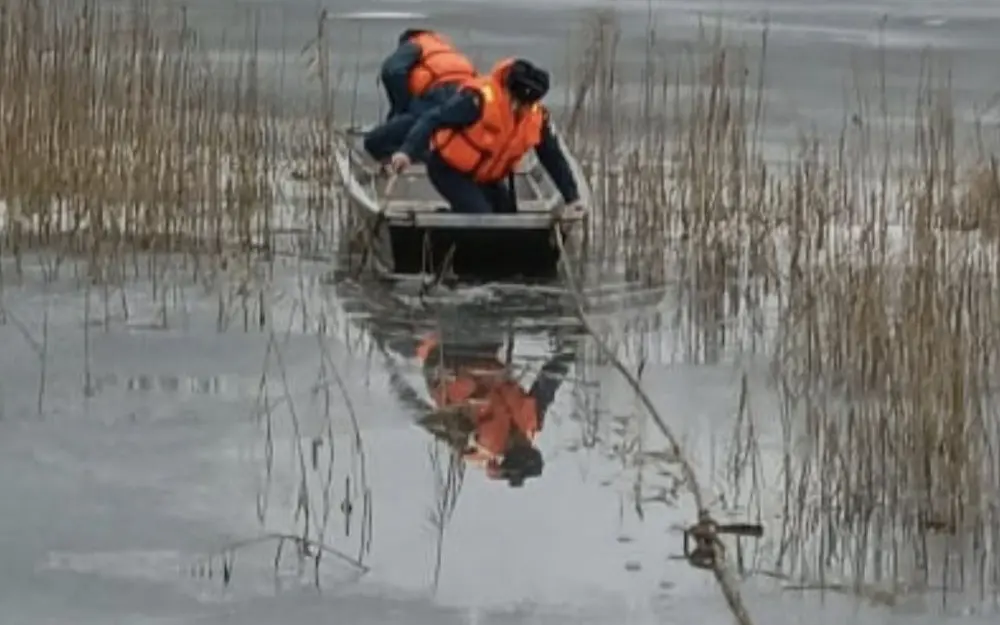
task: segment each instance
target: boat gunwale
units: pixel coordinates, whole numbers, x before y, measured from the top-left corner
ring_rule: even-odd
[[[367,218],[402,227],[414,225],[416,212],[434,216],[431,221],[447,224],[446,216],[451,216],[460,221],[466,221],[471,214],[450,212],[444,199],[423,200],[404,198],[383,198],[376,186],[378,179],[386,180],[371,164],[365,163],[364,155],[352,139],[361,133],[357,130],[345,129],[334,152],[335,161],[350,200],[368,213]],[[549,179],[550,191],[547,195],[533,175],[540,170],[544,176],[548,176],[535,155],[530,151],[516,173],[525,177],[538,199],[519,199],[516,213],[502,214],[492,213],[486,216],[491,219],[505,219],[512,224],[508,227],[519,228],[514,218],[530,217],[548,219],[550,228],[554,222],[551,217],[556,208],[564,202],[561,195]],[[589,206],[590,190],[579,162],[570,151],[558,131],[554,128],[554,133],[566,155],[571,172],[577,184],[583,205]],[[586,210],[580,210],[560,215],[560,221],[574,223],[586,219]],[[424,166],[416,164],[400,176],[425,177]],[[357,174],[360,169],[368,180],[363,183]],[[435,227],[455,227],[447,225]]]

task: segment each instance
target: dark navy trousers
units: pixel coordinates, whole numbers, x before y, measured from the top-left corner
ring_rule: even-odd
[[[431,153],[426,160],[427,173],[430,181],[439,194],[450,204],[451,210],[457,213],[477,214],[498,213],[512,213],[516,210],[508,185],[503,181],[491,184],[479,184],[469,176],[459,172],[443,162],[435,153]]]

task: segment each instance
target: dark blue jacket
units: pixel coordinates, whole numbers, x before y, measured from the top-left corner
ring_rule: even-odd
[[[410,71],[421,58],[421,49],[419,45],[413,42],[405,42],[385,59],[381,68],[381,79],[390,101],[390,109],[387,119],[407,111],[411,97],[409,93],[408,80]]]
[[[478,92],[471,90],[461,90],[443,104],[422,114],[410,131],[399,150],[414,160],[421,154],[420,147],[428,146],[435,131],[444,128],[458,129],[468,127],[480,119],[482,107],[481,97]],[[542,132],[542,141],[535,149],[540,162],[552,179],[567,204],[579,200],[579,192],[567,160],[550,126],[548,112],[546,109]]]
[[[420,60],[422,51],[418,43],[406,41],[384,60],[381,70],[381,80],[389,98],[390,108],[385,121],[390,120],[399,115],[409,113],[419,116],[429,109],[442,103],[452,96],[460,86],[455,83],[443,83],[430,88],[420,98],[414,98],[409,90],[409,73]]]

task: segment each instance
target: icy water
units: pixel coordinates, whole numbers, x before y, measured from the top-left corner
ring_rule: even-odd
[[[48,286],[3,284],[0,361],[0,623],[15,624],[317,623],[731,623],[731,618],[711,578],[674,559],[682,543],[674,526],[694,519],[689,498],[662,497],[672,486],[671,476],[648,470],[636,505],[636,468],[621,460],[621,446],[642,435],[650,452],[664,447],[657,436],[623,427],[620,417],[636,410],[620,378],[607,367],[595,367],[593,343],[580,337],[567,302],[548,290],[496,285],[446,294],[421,304],[415,293],[330,285],[322,280],[329,266],[281,267],[265,285],[262,308],[255,295],[244,302],[234,288],[188,284],[179,274],[168,278],[179,286],[156,294],[151,282],[89,295],[68,278]],[[995,83],[1000,8],[990,1],[890,2],[616,2],[633,45],[641,39],[651,6],[667,41],[691,40],[699,13],[723,9],[727,26],[755,34],[766,11],[771,23],[769,78],[776,141],[804,123],[838,125],[849,58],[856,53],[870,66],[883,13],[891,81],[913,86],[920,47],[930,43],[951,53],[962,103],[989,98]],[[431,437],[414,423],[427,388],[409,353],[414,333],[431,329],[508,346],[527,386],[557,347],[579,353],[551,407],[539,444],[547,462],[542,476],[515,490],[469,469],[444,533],[430,520],[440,493]],[[360,51],[359,116],[373,118],[378,105],[371,72],[402,27],[415,21],[443,28],[487,59],[523,52],[556,69],[566,64],[565,34],[590,2],[341,2],[329,3],[336,43]],[[673,294],[653,292],[607,299],[599,317],[620,336],[640,335],[647,349],[646,388],[694,453],[706,484],[724,490],[719,474],[738,396],[740,373],[730,364],[693,364],[687,332],[668,327],[679,306]],[[821,605],[812,594],[783,591],[759,575],[743,586],[756,623],[885,623],[995,622],[995,612],[969,616],[963,603],[941,610],[939,597],[908,597],[887,609],[829,594]],[[191,21],[216,37],[219,56],[231,52],[241,28],[237,10],[259,5],[262,13],[261,47],[290,64],[315,28],[316,2],[200,3],[189,11]],[[332,556],[299,566],[290,543],[275,557],[279,541],[266,536],[303,532],[303,515],[310,517],[308,532],[364,567]],[[752,394],[758,415],[773,414],[767,391]],[[287,74],[290,109],[295,105],[295,75]],[[763,389],[762,374],[749,367],[753,387]],[[378,19],[359,19],[358,12],[384,12]]]
[[[219,295],[179,279],[166,294],[154,298],[152,283],[91,295],[91,306],[69,277],[46,288],[5,286],[0,369],[0,497],[0,550],[5,565],[0,597],[5,623],[385,623],[594,623],[731,622],[710,577],[677,560],[682,541],[676,527],[694,519],[689,498],[675,495],[671,472],[647,463],[637,488],[636,454],[621,451],[642,436],[641,453],[663,451],[662,439],[626,417],[634,411],[620,379],[607,367],[595,367],[593,345],[582,336],[567,299],[555,289],[489,285],[419,297],[419,289],[328,282],[326,267],[278,265],[261,304]],[[546,462],[543,474],[518,490],[490,480],[474,467],[466,471],[443,534],[433,522],[447,470],[435,457],[431,435],[414,423],[428,392],[413,356],[414,338],[436,330],[454,346],[492,344],[511,357],[527,389],[552,353],[571,353],[573,361],[549,411],[539,444]],[[717,478],[737,396],[738,372],[730,366],[685,364],[685,332],[664,321],[679,303],[670,291],[623,291],[606,284],[594,301],[593,318],[620,336],[642,332],[650,363],[644,375],[649,392],[693,451],[707,486],[725,490]],[[837,624],[869,612],[885,622],[938,622],[936,598],[905,597],[893,610],[868,609],[832,595],[812,620]],[[797,623],[813,601],[753,578],[743,590],[759,623]],[[304,533],[342,554],[302,565],[290,543],[277,558],[278,541],[268,535]],[[762,415],[773,411],[763,394],[753,400]]]
[[[937,59],[949,65],[959,117],[971,121],[977,112],[996,121],[992,103],[998,76],[995,60],[1000,44],[994,34],[1000,30],[1000,7],[989,0],[774,1],[750,0],[709,1],[677,0],[563,0],[541,3],[518,0],[502,3],[479,0],[344,0],[324,4],[309,0],[286,0],[282,2],[205,2],[189,8],[189,18],[221,60],[237,61],[239,51],[255,39],[262,56],[262,78],[287,96],[282,104],[289,113],[304,102],[293,94],[316,90],[317,83],[307,69],[310,54],[302,48],[317,35],[319,7],[327,9],[326,31],[335,54],[333,73],[340,76],[339,115],[357,122],[377,120],[385,106],[376,87],[375,71],[403,28],[424,24],[445,31],[484,68],[506,55],[523,55],[550,69],[556,80],[548,101],[556,109],[568,100],[568,73],[580,65],[579,48],[571,43],[594,8],[615,8],[624,34],[618,48],[624,82],[640,79],[648,27],[655,27],[657,51],[677,63],[686,47],[696,41],[700,21],[709,31],[720,22],[731,41],[744,41],[759,52],[763,28],[768,27],[766,79],[769,139],[777,143],[794,141],[801,130],[837,133],[857,102],[856,76],[863,82],[862,92],[876,99],[883,74],[891,115],[911,115],[924,49],[933,48]],[[253,15],[259,19],[260,29],[253,30]]]

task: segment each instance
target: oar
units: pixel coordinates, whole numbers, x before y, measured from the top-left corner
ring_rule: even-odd
[[[365,219],[364,230],[366,234],[361,260],[359,264],[359,271],[365,267],[370,255],[379,256],[375,250],[376,242],[378,240],[379,230],[385,222],[389,199],[391,198],[398,176],[396,173],[392,173],[386,183],[377,210],[374,222],[370,227]],[[386,264],[383,258],[378,257],[379,260]]]

